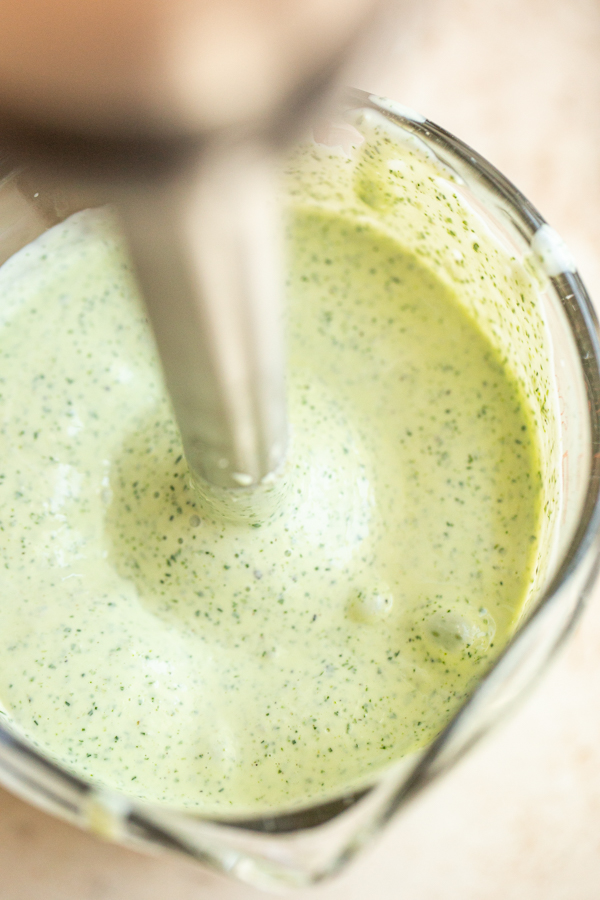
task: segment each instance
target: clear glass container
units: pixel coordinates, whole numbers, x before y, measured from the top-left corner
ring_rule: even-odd
[[[599,477],[600,473],[600,358],[597,321],[585,289],[564,245],[526,198],[493,167],[454,136],[395,103],[352,90],[339,114],[340,134],[359,116],[374,114],[390,127],[397,140],[409,142],[433,159],[470,208],[515,257],[537,273],[549,342],[549,373],[557,403],[555,447],[548,466],[561,500],[535,597],[529,605],[513,637],[459,711],[428,747],[386,769],[375,783],[359,791],[298,810],[243,820],[219,820],[162,806],[147,804],[91,785],[58,766],[4,728],[0,728],[0,781],[9,789],[36,806],[107,839],[148,850],[172,849],[233,877],[264,888],[307,885],[324,879],[342,868],[395,815],[429,783],[442,774],[521,697],[567,637],[589,593],[598,570],[600,535]],[[7,162],[0,174],[0,263],[71,212],[55,192],[46,191],[27,170],[16,170]],[[519,316],[518,311],[507,309],[506,316]]]

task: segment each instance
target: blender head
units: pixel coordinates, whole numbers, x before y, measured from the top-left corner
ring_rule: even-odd
[[[281,466],[287,442],[285,398],[280,229],[273,179],[273,158],[300,130],[330,92],[351,50],[366,36],[383,7],[383,0],[320,0],[283,6],[272,0],[229,0],[225,3],[154,0],[141,10],[134,0],[113,0],[96,8],[65,0],[29,0],[13,9],[0,38],[0,142],[20,160],[26,160],[68,197],[73,209],[110,201],[120,212],[151,322],[188,463],[195,478],[221,488],[248,488],[262,482]]]

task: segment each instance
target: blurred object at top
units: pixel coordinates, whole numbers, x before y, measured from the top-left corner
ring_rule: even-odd
[[[225,489],[256,486],[281,465],[287,445],[284,378],[285,360],[281,306],[280,224],[272,184],[272,151],[295,137],[332,88],[351,52],[382,31],[376,21],[391,7],[384,0],[21,0],[3,3],[0,36],[0,142],[22,161],[34,164],[35,177],[47,185],[40,193],[56,196],[63,212],[110,201],[119,209],[151,321],[188,463],[197,477]]]
[[[32,126],[93,135],[154,137],[195,135],[233,126],[271,128],[274,120],[292,118],[308,97],[318,95],[347,57],[349,49],[368,32],[384,4],[379,0],[151,0],[104,0],[100,3],[83,3],[79,0],[24,0],[3,4],[0,37],[0,114],[2,127]]]

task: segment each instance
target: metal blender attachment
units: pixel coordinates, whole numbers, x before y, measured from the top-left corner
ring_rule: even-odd
[[[110,200],[120,213],[149,313],[191,473],[219,488],[247,488],[265,481],[282,463],[287,443],[278,212],[273,186],[273,160],[324,100],[358,38],[368,32],[383,3],[373,0],[300,0],[282,5],[278,0],[154,0],[142,5],[133,0],[106,0],[101,4],[82,4],[76,0],[25,0],[10,7],[0,35],[0,140],[12,155],[34,167],[73,209]]]

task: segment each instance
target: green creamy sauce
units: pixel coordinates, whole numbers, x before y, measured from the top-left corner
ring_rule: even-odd
[[[289,409],[292,438],[275,510],[252,524],[220,518],[192,487],[150,333],[123,250],[107,213],[80,212],[19,253],[0,272],[1,487],[0,697],[12,726],[73,772],[144,798],[210,811],[256,811],[333,795],[373,777],[384,766],[426,744],[446,723],[513,631],[531,582],[541,502],[537,440],[530,407],[498,352],[433,268],[375,225],[316,206],[298,208],[291,227],[289,297]]]

